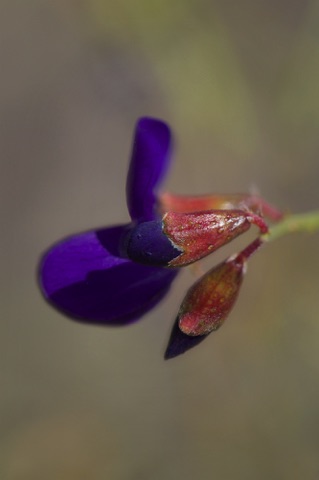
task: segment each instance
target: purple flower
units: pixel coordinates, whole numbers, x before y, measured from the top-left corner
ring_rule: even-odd
[[[163,121],[143,117],[137,123],[126,187],[127,206],[131,219],[130,223],[93,230],[75,235],[61,241],[49,249],[42,259],[40,266],[40,283],[44,296],[52,305],[72,318],[93,323],[123,325],[138,319],[152,308],[166,295],[180,267],[186,266],[205,257],[248,230],[252,224],[257,226],[260,232],[258,237],[242,251],[212,269],[196,282],[186,295],[171,334],[165,358],[173,358],[198,344],[212,331],[217,329],[225,320],[232,309],[238,294],[248,258],[264,243],[262,235],[269,231],[262,214],[274,221],[282,219],[282,213],[258,196],[242,194],[228,195],[180,196],[165,194],[158,198],[158,188],[169,167],[171,144],[171,131]]]
[[[52,246],[44,255],[41,261],[39,274],[41,289],[46,299],[56,308],[72,318],[93,323],[121,325],[129,323],[139,318],[155,306],[166,294],[178,271],[160,267],[150,260],[149,265],[136,263],[127,258],[126,246],[133,230],[139,225],[153,226],[151,239],[159,256],[164,258],[164,263],[173,258],[179,253],[167,238],[157,232],[159,221],[157,210],[157,190],[169,166],[172,139],[170,129],[164,122],[149,118],[143,118],[138,121],[134,137],[133,150],[128,173],[126,189],[127,203],[132,222],[129,224],[107,227],[73,235]],[[147,244],[150,240],[147,234],[142,242],[142,248],[147,252]]]

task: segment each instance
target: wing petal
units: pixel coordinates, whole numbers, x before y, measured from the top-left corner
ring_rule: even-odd
[[[39,271],[39,278],[42,291],[47,300],[56,308],[72,318],[93,323],[112,324],[117,325],[126,324],[138,319],[152,308],[164,297],[177,273],[177,270],[159,268],[140,265],[118,256],[118,245],[123,234],[126,229],[126,225],[121,225],[98,230],[94,230],[72,236],[56,244],[43,256]]]

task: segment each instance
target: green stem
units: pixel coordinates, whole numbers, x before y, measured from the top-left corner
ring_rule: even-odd
[[[298,232],[305,232],[312,233],[319,230],[319,210],[316,211],[299,214],[288,215],[279,222],[271,227],[268,233],[261,236],[263,241],[271,241],[281,237],[287,234]]]

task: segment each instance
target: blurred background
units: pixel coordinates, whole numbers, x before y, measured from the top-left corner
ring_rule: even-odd
[[[124,188],[134,123],[139,116],[150,115],[167,120],[175,133],[175,161],[166,188],[177,193],[239,192],[257,188],[269,201],[286,211],[299,212],[318,208],[319,100],[319,4],[314,0],[142,0],[138,1],[116,0],[2,0],[0,4],[0,62],[1,264],[0,379],[0,477],[4,480],[83,480],[270,479],[319,479],[319,410],[318,235],[297,235],[280,239],[261,251],[251,262],[237,305],[225,325],[198,347],[171,361],[162,360],[178,307],[188,286],[194,281],[193,271],[185,271],[162,303],[139,322],[126,328],[101,328],[72,322],[49,307],[43,300],[36,284],[36,269],[40,255],[53,241],[80,230],[127,221]],[[254,231],[209,259],[210,266],[250,241]]]

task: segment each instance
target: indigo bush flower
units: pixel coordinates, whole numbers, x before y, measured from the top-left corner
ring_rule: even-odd
[[[175,356],[197,344],[225,321],[235,302],[240,288],[248,259],[263,243],[268,233],[268,226],[263,216],[275,221],[282,219],[281,213],[256,195],[237,194],[228,195],[179,196],[166,193],[159,195],[159,188],[169,167],[172,139],[169,127],[162,121],[150,118],[141,118],[136,125],[126,187],[127,208],[131,219],[130,223],[96,229],[70,236],[54,245],[44,254],[39,268],[40,285],[45,298],[56,308],[72,318],[90,323],[121,325],[135,321],[155,306],[167,293],[180,268],[202,259],[249,229],[252,224],[258,227],[260,232],[256,240],[241,252],[231,257],[209,271],[190,288],[182,304],[174,327],[166,354],[166,359]]]

